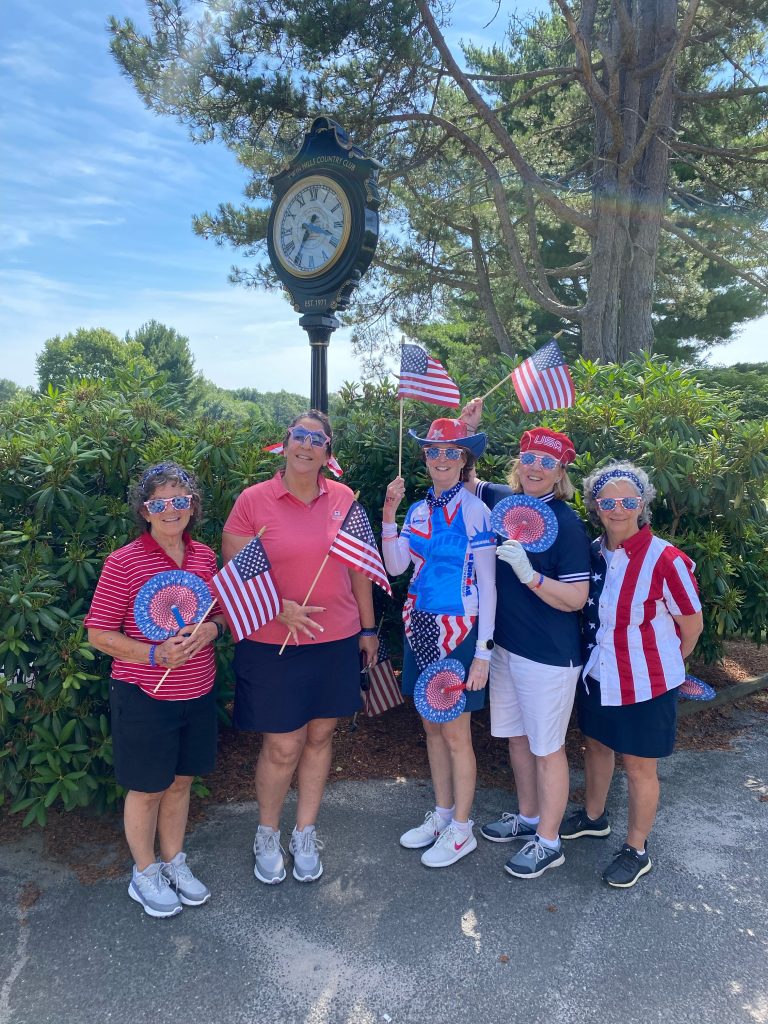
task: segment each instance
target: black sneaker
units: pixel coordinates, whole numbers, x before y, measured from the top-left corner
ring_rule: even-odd
[[[564,840],[571,840],[583,837],[604,837],[609,835],[611,831],[607,816],[605,812],[594,820],[588,817],[585,809],[581,808],[563,820],[560,827],[560,838]]]
[[[642,855],[625,843],[602,874],[603,880],[612,887],[631,888],[644,875],[651,871],[652,863],[647,851],[647,847]]]

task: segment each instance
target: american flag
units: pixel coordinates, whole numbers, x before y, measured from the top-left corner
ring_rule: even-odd
[[[448,375],[441,363],[431,357],[419,345],[407,344],[402,347],[400,374],[398,393],[399,398],[409,397],[447,407],[457,407],[461,405],[459,388]]]
[[[362,573],[392,596],[392,591],[375,540],[366,512],[357,500],[353,502],[329,550],[330,555],[354,570]]]
[[[378,655],[376,663],[363,673],[363,714],[369,717],[377,715],[404,702],[383,637],[380,635]]]
[[[250,635],[277,616],[281,609],[281,602],[272,577],[270,563],[260,539],[256,536],[244,547],[212,578],[211,585],[223,609],[233,635],[238,642]]]
[[[572,379],[557,342],[553,339],[514,369],[510,375],[522,407],[525,411],[530,413],[544,410],[566,408],[572,406],[575,400],[575,393]]]
[[[328,459],[327,467],[336,478],[343,476],[343,470],[333,455]],[[284,446],[282,442],[263,447],[264,452],[277,455],[282,455],[284,450]]]

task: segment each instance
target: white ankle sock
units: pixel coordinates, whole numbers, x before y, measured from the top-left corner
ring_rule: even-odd
[[[548,849],[555,850],[559,850],[561,846],[559,837],[554,840],[546,839],[539,835],[538,834],[538,839],[541,845]]]
[[[534,818],[527,817],[519,813],[518,817],[521,821],[528,825],[533,826],[531,827],[538,825],[540,819],[539,815]]]

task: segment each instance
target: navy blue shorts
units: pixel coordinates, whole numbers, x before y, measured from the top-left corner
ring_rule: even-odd
[[[215,765],[217,741],[217,717],[215,693],[213,689],[203,696],[188,700],[159,700],[148,695],[137,685],[122,681],[110,680],[110,698],[114,769],[117,782],[128,790],[151,793],[162,792],[170,786],[177,775],[189,776],[204,775],[212,771]]]
[[[420,673],[408,641],[404,637],[403,652],[402,691],[404,695],[412,697],[416,681]],[[461,662],[467,672],[475,656],[477,641],[477,626],[475,626],[464,640],[448,657],[457,659]],[[466,700],[465,711],[478,711],[485,707],[486,686],[483,690],[465,691]]]
[[[600,683],[590,676],[588,680],[589,690],[587,694],[583,678],[578,683],[576,697],[578,725],[584,735],[596,740],[616,752],[641,757],[656,758],[669,756],[673,752],[676,735],[678,692],[674,689],[649,700],[630,705],[616,706],[601,706],[600,701]]]
[[[289,642],[282,655],[278,654],[281,646],[244,640],[236,644],[233,666],[236,678],[233,724],[238,730],[271,733],[282,733],[295,731],[314,719],[350,716],[360,710],[361,704],[359,643],[357,634],[349,638],[324,643],[295,646]]]

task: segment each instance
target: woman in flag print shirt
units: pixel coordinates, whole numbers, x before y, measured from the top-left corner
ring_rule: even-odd
[[[137,539],[111,553],[105,561],[85,623],[91,645],[112,657],[110,697],[114,767],[117,782],[127,790],[124,807],[125,834],[135,863],[128,894],[152,917],[171,917],[181,912],[183,905],[200,905],[210,899],[209,889],[192,874],[182,850],[193,777],[213,771],[216,749],[215,657],[212,644],[224,631],[224,620],[217,606],[191,637],[185,629],[161,643],[149,642],[135,620],[134,603],[141,588],[159,573],[183,569],[208,583],[217,570],[216,556],[210,548],[192,539],[189,532],[201,515],[201,495],[194,475],[172,461],[151,465],[129,491],[129,504],[143,532]],[[160,848],[160,861],[155,854],[156,839]],[[172,671],[157,689],[168,668]]]
[[[360,707],[360,659],[374,665],[378,648],[370,580],[333,557],[325,559],[353,502],[353,492],[342,483],[326,478],[322,472],[332,455],[332,427],[325,413],[312,409],[296,417],[287,430],[283,446],[285,466],[270,479],[246,488],[237,499],[223,529],[222,556],[227,563],[259,533],[283,607],[279,615],[236,644],[234,664],[236,683],[233,722],[236,728],[264,734],[254,777],[260,817],[254,841],[254,876],[263,884],[277,885],[286,878],[284,850],[279,839],[282,808],[295,771],[299,782],[295,825],[290,840],[294,879],[305,884],[319,879],[323,871],[316,822],[331,762],[332,740],[338,717],[353,715]],[[316,579],[308,605],[303,602]],[[290,642],[280,651],[287,636]]]
[[[411,431],[421,448],[432,483],[426,497],[409,508],[399,538],[394,516],[404,494],[404,480],[399,476],[388,485],[383,512],[382,543],[387,572],[398,575],[414,564],[403,614],[406,635],[402,681],[403,694],[412,695],[418,674],[430,665],[446,657],[459,659],[466,669],[466,711],[450,722],[436,723],[422,718],[436,802],[435,810],[427,812],[423,823],[401,835],[400,844],[409,849],[427,848],[420,859],[426,867],[447,867],[477,848],[470,817],[477,771],[470,727],[471,712],[484,706],[496,602],[495,577],[495,537],[491,532],[487,507],[465,489],[463,481],[485,446],[486,434],[467,435],[467,428],[460,420],[438,419],[431,424],[427,437],[421,438]]]
[[[592,520],[604,533],[593,543],[590,593],[583,621],[585,664],[577,695],[578,722],[586,739],[585,756],[586,797],[584,806],[562,822],[561,839],[572,840],[585,836],[603,837],[611,831],[604,808],[614,770],[614,753],[621,753],[628,783],[629,817],[626,841],[603,873],[603,880],[612,887],[629,888],[652,869],[646,842],[655,818],[659,796],[657,759],[673,753],[676,725],[677,689],[685,680],[684,660],[691,654],[702,630],[702,615],[692,560],[672,544],[653,535],[650,528],[650,505],[656,493],[645,471],[629,462],[616,462],[595,471],[583,482],[585,503]]]

